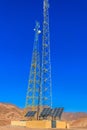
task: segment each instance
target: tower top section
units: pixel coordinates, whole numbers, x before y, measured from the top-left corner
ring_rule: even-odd
[[[43,5],[44,11],[49,8],[49,0],[44,0],[44,4]]]
[[[36,25],[34,29],[35,32],[39,34],[41,33],[40,29],[39,31],[40,25],[38,21],[36,21]]]

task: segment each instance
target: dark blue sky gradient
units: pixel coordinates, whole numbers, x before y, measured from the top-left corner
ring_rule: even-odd
[[[82,111],[87,112],[87,55],[87,4],[86,0],[50,0],[50,24],[51,46],[51,51],[52,71],[53,93],[53,107],[61,106],[65,106],[65,111],[71,111],[75,112],[78,111]],[[26,92],[28,84],[28,80],[32,53],[34,37],[34,33],[33,29],[35,25],[35,20],[39,20],[41,24],[42,29],[42,21],[43,15],[42,4],[42,0],[0,0],[0,102],[11,103],[23,108],[25,104]]]

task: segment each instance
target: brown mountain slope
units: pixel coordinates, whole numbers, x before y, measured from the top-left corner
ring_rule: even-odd
[[[0,103],[0,125],[5,125],[10,124],[10,121],[13,120],[20,120],[21,119],[23,114],[23,110],[20,109],[15,106],[10,104],[6,104]]]
[[[82,118],[78,119],[74,121],[71,122],[71,126],[74,127],[78,128],[78,127],[82,128],[86,127],[87,129],[87,118]]]
[[[84,113],[80,112],[76,113],[66,112],[67,113],[63,113],[62,118],[64,120],[70,121],[80,119],[78,118],[82,118],[87,117],[87,113]]]

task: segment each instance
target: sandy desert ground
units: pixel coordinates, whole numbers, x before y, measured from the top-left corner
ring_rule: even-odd
[[[46,130],[44,129],[31,129],[23,127],[19,127],[7,126],[2,126],[4,127],[0,127],[0,130]],[[85,127],[85,129],[79,128],[81,129],[74,128],[72,129],[67,129],[70,130],[87,130]],[[61,130],[59,129],[45,129],[48,130]],[[63,130],[67,130],[65,129],[60,129]]]

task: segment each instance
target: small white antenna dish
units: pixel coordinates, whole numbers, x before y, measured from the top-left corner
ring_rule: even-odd
[[[41,34],[41,30],[38,30],[38,34]]]

